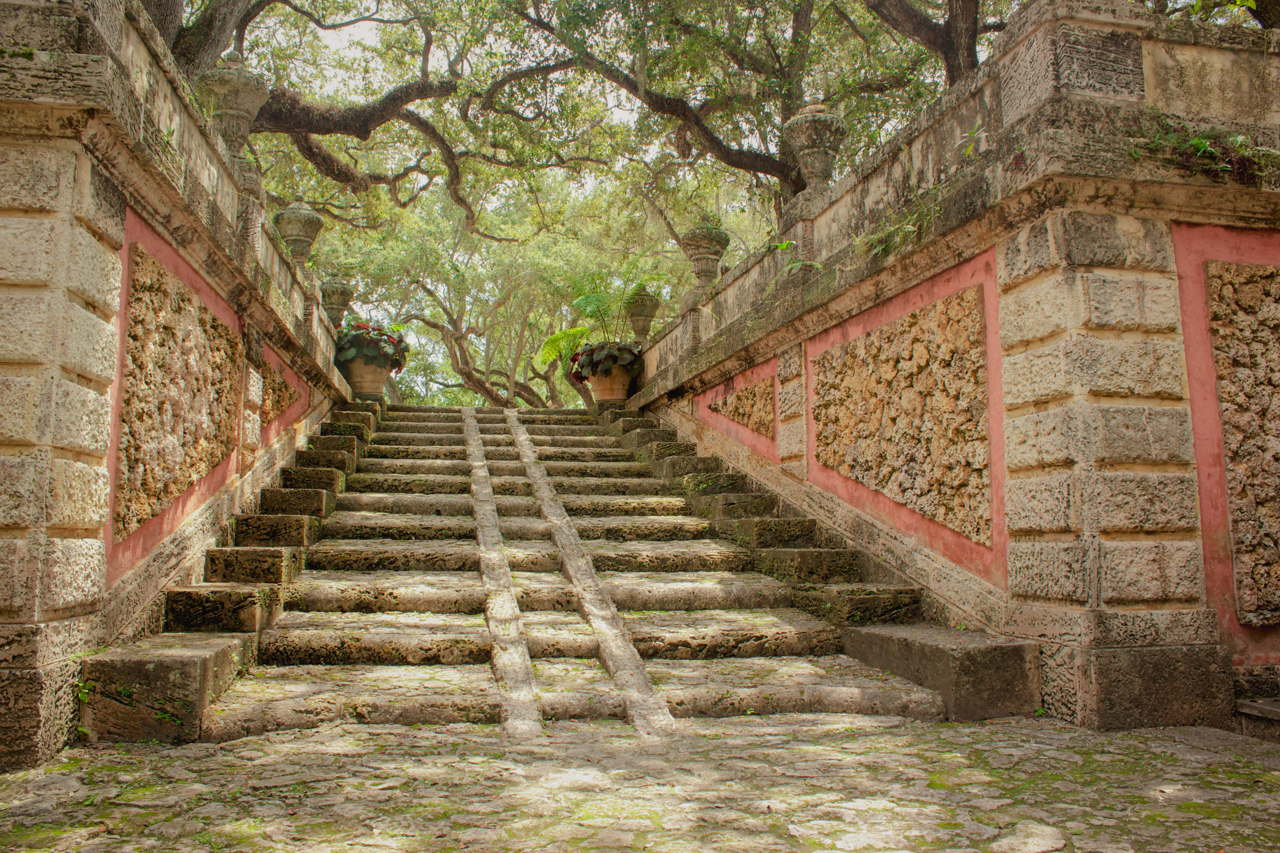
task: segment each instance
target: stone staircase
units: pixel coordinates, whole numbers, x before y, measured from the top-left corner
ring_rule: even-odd
[[[962,701],[971,685],[957,679],[956,639],[934,626],[895,625],[908,639],[886,661],[884,648],[850,626],[918,621],[920,589],[862,582],[866,554],[827,546],[812,520],[781,516],[777,500],[651,422],[618,409],[598,417],[573,411],[389,407],[359,402],[334,415],[282,475],[281,488],[262,490],[259,514],[237,517],[229,546],[208,551],[204,583],[168,590],[166,633],[86,659],[82,666],[83,726],[92,740],[222,740],[337,721],[410,724],[499,721],[512,736],[536,735],[544,720],[610,717],[628,719],[642,736],[662,736],[677,717],[806,712],[893,714],[928,720],[975,715]],[[1004,654],[989,683],[992,695],[1034,677],[1034,645],[967,633],[980,654]],[[918,686],[844,654],[852,644],[885,668],[900,669],[939,690]],[[911,647],[911,631],[935,632],[921,647]],[[999,706],[997,714],[1031,710],[1023,707]]]

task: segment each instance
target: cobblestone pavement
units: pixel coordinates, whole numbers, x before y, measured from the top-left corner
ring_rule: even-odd
[[[0,776],[0,849],[76,851],[563,851],[612,850],[685,851],[990,851],[996,853],[1187,851],[1280,852],[1280,747],[1208,729],[1173,729],[1100,735],[1049,720],[1019,719],[972,725],[918,723],[897,718],[805,715],[681,721],[676,738],[659,746],[639,742],[627,724],[606,722],[549,724],[541,741],[518,744],[504,738],[496,726],[466,725],[426,728],[345,725],[249,738],[220,745],[119,745],[71,749],[43,769]]]

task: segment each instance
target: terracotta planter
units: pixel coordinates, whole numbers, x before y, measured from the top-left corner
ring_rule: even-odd
[[[390,365],[380,366],[365,362],[363,358],[357,357],[351,361],[337,365],[348,382],[354,394],[379,395],[383,394],[384,386],[391,371]]]
[[[596,401],[617,401],[626,400],[631,377],[623,370],[615,368],[605,375],[595,375],[588,377],[587,382]]]

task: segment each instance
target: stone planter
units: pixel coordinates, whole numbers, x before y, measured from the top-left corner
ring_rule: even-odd
[[[260,199],[263,195],[259,168],[242,155],[252,124],[259,110],[269,97],[270,89],[265,78],[245,68],[241,55],[233,51],[224,55],[217,66],[199,77],[195,84],[196,91],[202,102],[211,110],[213,127],[225,142],[243,188],[250,194]]]
[[[642,290],[630,299],[626,306],[627,319],[632,328],[637,340],[647,340],[649,335],[652,324],[661,304],[658,298]]]
[[[332,278],[321,285],[321,300],[322,306],[330,322],[335,328],[340,325],[355,292],[355,287],[348,283]]]
[[[593,375],[587,378],[587,382],[592,391],[593,398],[598,401],[620,401],[628,399],[628,390],[631,377],[622,369],[615,367],[608,374],[598,375]]]
[[[359,395],[381,395],[387,379],[392,371],[390,365],[380,366],[366,362],[362,357],[357,357],[349,362],[339,363],[338,367],[350,386],[353,393]]]
[[[312,246],[323,226],[323,218],[299,199],[274,215],[273,222],[277,232],[285,243],[295,264],[300,266],[306,263]]]
[[[829,112],[820,104],[812,104],[805,107],[782,127],[784,136],[796,153],[802,175],[810,189],[828,185],[832,178],[835,158],[848,133],[848,129],[841,118]]]
[[[730,235],[720,228],[710,224],[702,224],[691,229],[681,237],[680,248],[691,263],[698,283],[686,292],[682,300],[681,309],[682,314],[698,307],[704,300],[708,290],[719,276],[719,264],[730,242]]]

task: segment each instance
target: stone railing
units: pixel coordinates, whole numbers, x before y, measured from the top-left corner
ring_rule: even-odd
[[[719,279],[711,278],[647,350],[641,391],[630,400],[883,561],[885,578],[921,585],[937,618],[1042,642],[1044,702],[1055,715],[1097,727],[1219,721],[1229,712],[1230,678],[1219,662],[1229,653],[1238,679],[1280,693],[1280,573],[1262,542],[1279,540],[1258,455],[1268,439],[1257,411],[1271,391],[1239,384],[1230,359],[1256,379],[1266,374],[1265,318],[1280,310],[1280,193],[1264,153],[1256,185],[1193,173],[1161,141],[1185,126],[1198,133],[1213,126],[1273,148],[1280,128],[1280,33],[1171,23],[1133,3],[1032,0],[1013,15],[985,65],[949,90],[878,152],[833,184],[806,191],[787,205],[778,235]],[[1238,282],[1248,282],[1247,307],[1240,303]],[[1232,334],[1249,338],[1233,349],[1224,342]]]

